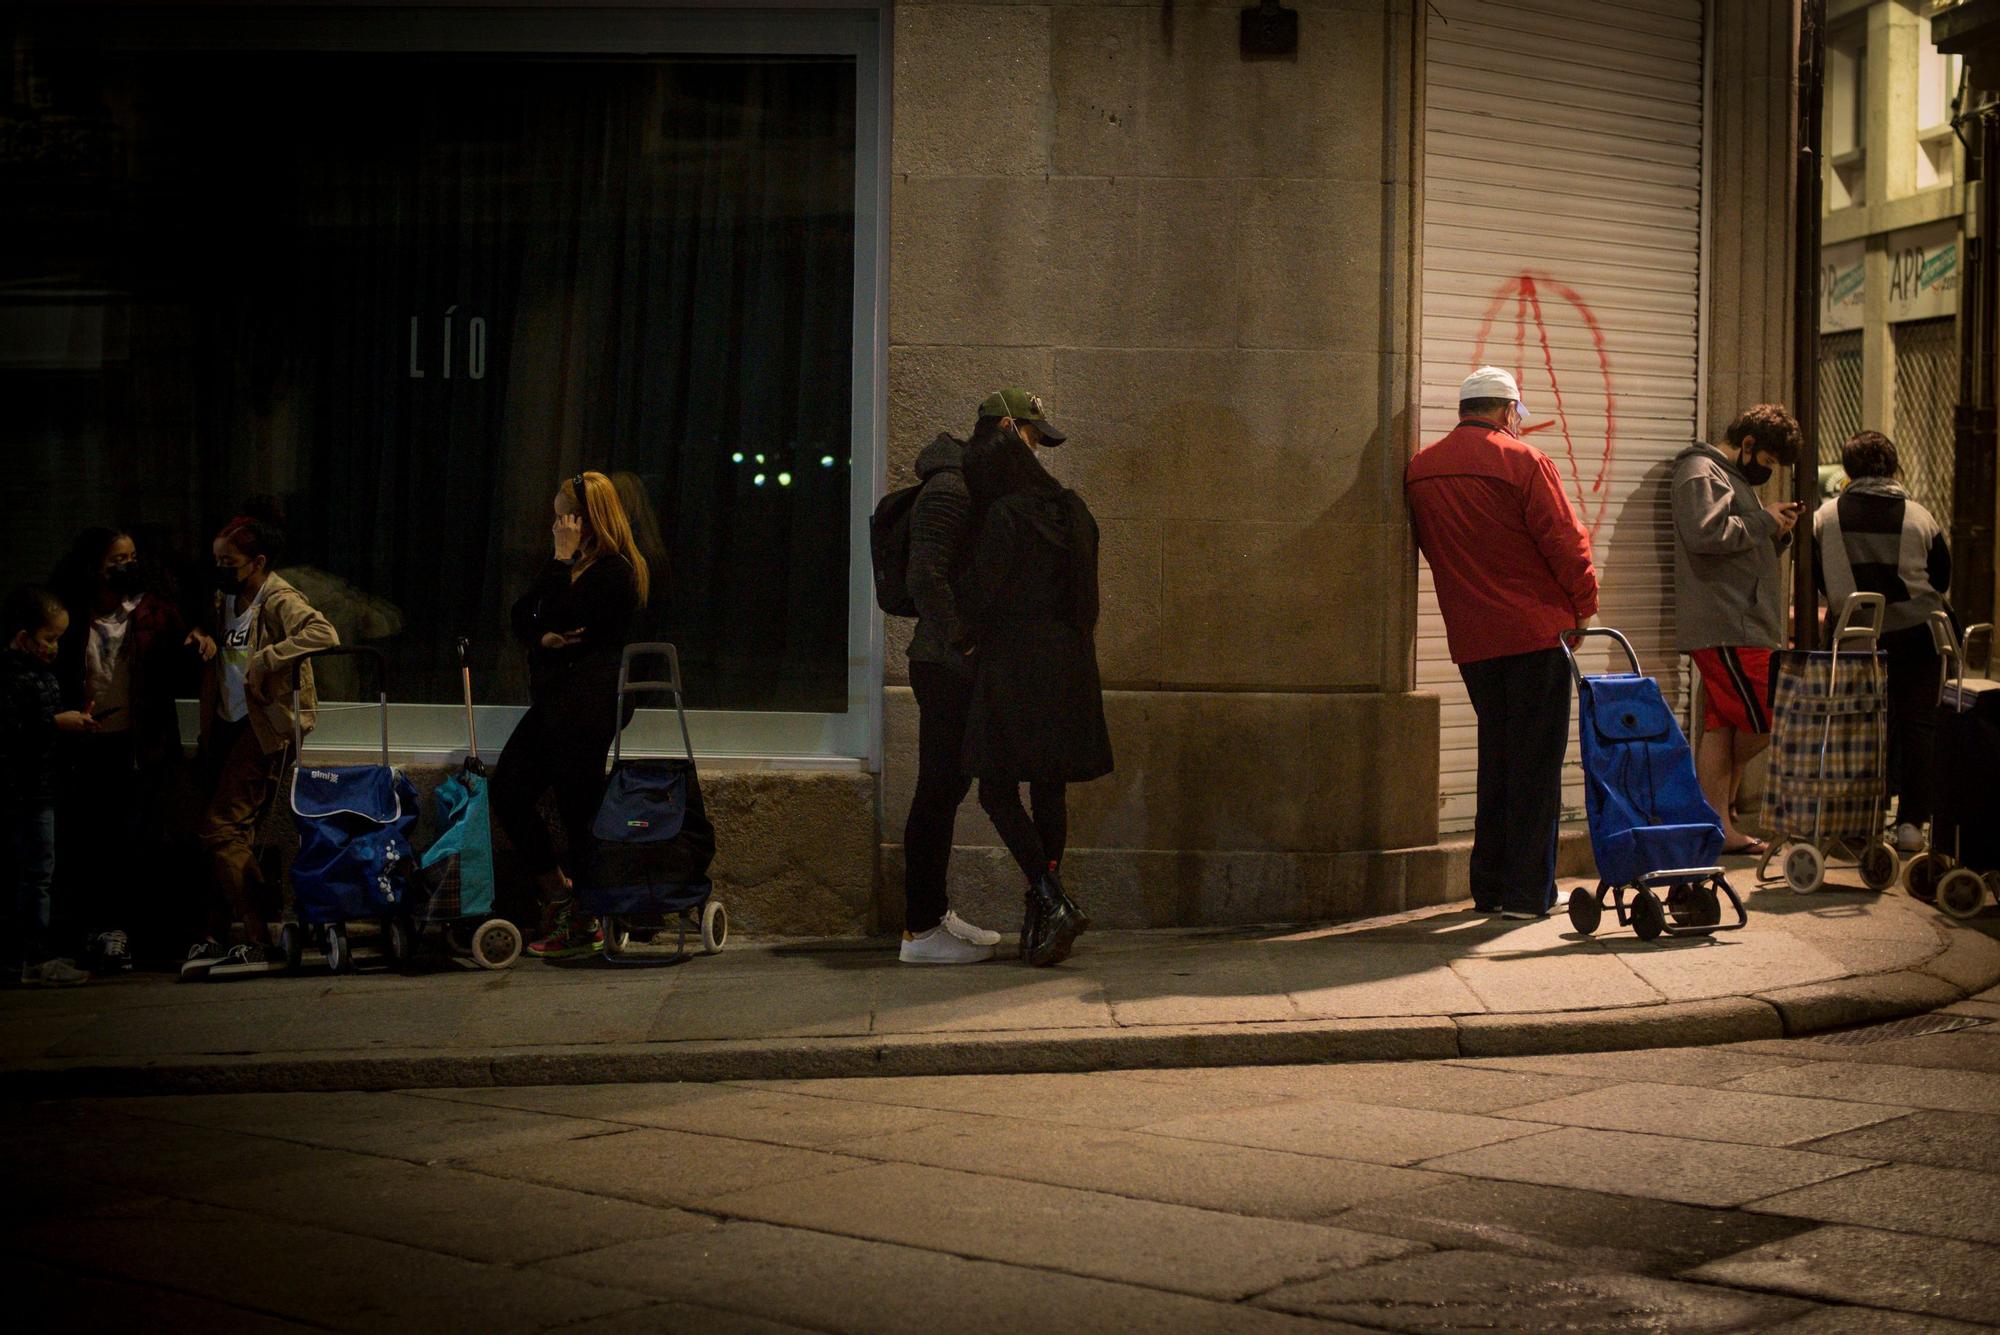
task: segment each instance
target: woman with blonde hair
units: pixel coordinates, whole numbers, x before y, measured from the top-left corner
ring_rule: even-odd
[[[616,696],[620,660],[635,612],[649,599],[650,572],[614,483],[603,473],[586,470],[563,483],[553,498],[552,555],[530,589],[512,608],[512,627],[529,654],[531,706],[508,740],[491,779],[491,800],[495,817],[536,878],[544,900],[543,932],[526,949],[541,958],[570,958],[602,950],[602,928],[573,911],[572,881],[564,872],[537,804],[551,788],[567,835],[570,865],[577,865],[603,791],[606,754],[620,719]]]

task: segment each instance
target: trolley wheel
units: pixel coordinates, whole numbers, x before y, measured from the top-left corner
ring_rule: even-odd
[[[326,930],[326,959],[329,972],[339,974],[350,972],[353,966],[353,956],[344,926],[330,925]]]
[[[484,921],[472,933],[470,949],[472,957],[479,967],[490,970],[498,970],[510,967],[522,953],[524,942],[520,929],[509,920],[496,918]]]
[[[1983,879],[1976,873],[1960,867],[1948,873],[1938,882],[1936,906],[1951,916],[1962,919],[1970,918],[1977,914],[1985,903],[1987,887]]]
[[[392,961],[398,965],[407,965],[414,957],[414,939],[410,925],[400,917],[392,917],[385,923],[384,932],[388,953]]]
[[[1670,892],[1666,902],[1666,907],[1675,925],[1687,927],[1711,927],[1721,923],[1722,912],[1719,894],[1711,882],[1677,883]]]
[[[1588,936],[1594,934],[1602,921],[1603,909],[1596,893],[1583,887],[1578,887],[1571,892],[1567,904],[1568,915],[1573,928],[1581,934]]]
[[[1823,887],[1825,874],[1825,858],[1817,846],[1796,843],[1786,852],[1783,865],[1785,881],[1795,893],[1811,893]]]
[[[1641,887],[1635,893],[1630,912],[1631,924],[1635,934],[1641,940],[1650,941],[1659,938],[1666,929],[1666,911],[1660,900],[1650,889]]]
[[[1926,852],[1917,854],[1906,866],[1904,872],[1904,885],[1910,896],[1924,903],[1934,904],[1937,898],[1939,883],[1951,866],[1949,859],[1939,853]]]
[[[287,970],[296,970],[301,967],[305,930],[301,925],[289,922],[282,925],[279,935],[279,944]]]
[[[704,954],[715,955],[723,949],[728,939],[729,929],[728,913],[721,900],[711,897],[702,908],[700,928],[701,946]]]
[[[1872,891],[1881,892],[1890,888],[1896,883],[1901,867],[1899,854],[1885,840],[1878,838],[1869,841],[1861,851],[1858,861],[1859,870],[1865,886]]]

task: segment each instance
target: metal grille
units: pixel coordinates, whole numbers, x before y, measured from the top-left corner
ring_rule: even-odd
[[[1900,323],[1893,327],[1895,362],[1895,441],[1899,460],[1900,478],[1907,490],[1943,524],[1951,524],[1955,451],[1953,421],[1959,374],[1959,346],[1953,317]]]
[[[1822,334],[1819,343],[1819,369],[1817,434],[1820,463],[1839,463],[1842,445],[1861,427],[1862,399],[1862,333],[1855,330]]]
[[[1843,1045],[1863,1045],[1892,1040],[1935,1035],[1985,1026],[1991,1022],[1979,1017],[1933,1013],[1880,1023],[1859,1028],[1813,1036],[1811,1041],[1822,1044]]]

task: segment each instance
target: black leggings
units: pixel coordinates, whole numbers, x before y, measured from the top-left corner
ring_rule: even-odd
[[[980,779],[978,787],[979,802],[1029,881],[1033,882],[1063,857],[1067,839],[1066,785],[1059,783],[1033,783],[1028,786],[1033,815],[1022,804],[1019,783]]]
[[[600,699],[573,699],[534,704],[521,720],[507,742],[490,779],[491,806],[495,818],[534,876],[542,876],[558,868],[558,855],[539,807],[542,794],[552,788],[568,840],[569,861],[574,870],[590,836],[590,827],[603,796],[606,758],[614,725],[609,696]]]

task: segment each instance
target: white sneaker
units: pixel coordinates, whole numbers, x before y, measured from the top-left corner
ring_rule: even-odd
[[[1926,845],[1922,829],[1918,825],[1908,822],[1897,825],[1894,843],[1900,853],[1914,853],[1922,851]]]
[[[90,981],[90,975],[78,969],[68,961],[56,958],[35,966],[23,966],[21,979],[23,986],[50,987],[64,987],[80,985]]]
[[[967,940],[950,930],[946,923],[919,934],[904,933],[899,956],[901,962],[920,964],[968,964],[990,960],[994,954],[994,946],[990,944],[981,945]]]
[[[1000,942],[1000,933],[974,925],[961,918],[953,911],[947,910],[941,924],[944,928],[959,939],[979,946],[994,947]]]

